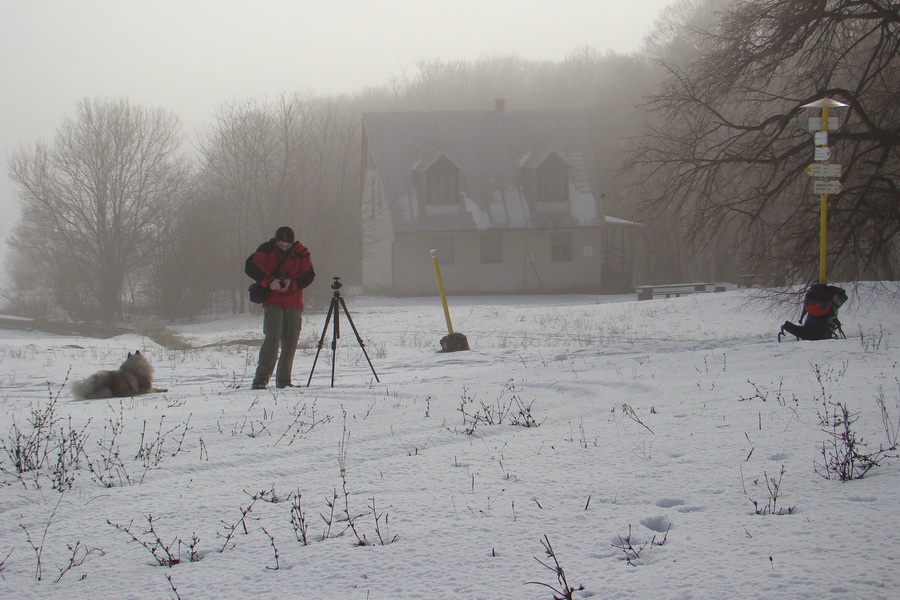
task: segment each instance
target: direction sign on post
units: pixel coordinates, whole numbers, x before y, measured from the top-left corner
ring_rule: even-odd
[[[822,130],[822,118],[817,117],[813,117],[808,119],[808,127],[810,131],[818,131]],[[839,129],[839,121],[838,117],[828,117],[828,131],[835,131]]]
[[[841,164],[821,163],[812,163],[805,169],[806,173],[813,177],[830,178],[841,178]]]
[[[827,145],[827,132],[837,130],[839,126],[838,119],[829,115],[830,109],[834,107],[845,107],[849,105],[830,98],[820,98],[820,99],[802,106],[802,108],[816,108],[821,109],[821,118],[810,118],[808,122],[810,130],[816,132],[815,139],[816,146],[815,153],[815,161],[827,161],[830,157],[831,153]],[[814,182],[814,192],[820,196],[820,208],[819,283],[823,284],[827,283],[826,263],[827,253],[827,211],[829,194],[839,194],[843,187],[837,179],[821,179]],[[825,135],[818,133],[823,131]],[[822,169],[828,169],[824,165]],[[824,143],[819,143],[824,139]]]
[[[830,148],[826,146],[822,147],[816,146],[814,153],[814,160],[820,161],[824,161],[828,160],[831,156],[831,152]]]
[[[843,187],[839,181],[835,180],[821,180],[813,182],[813,192],[817,195],[829,195],[838,194],[842,191]]]

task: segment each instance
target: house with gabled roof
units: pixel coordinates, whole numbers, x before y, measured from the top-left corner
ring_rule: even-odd
[[[581,112],[541,110],[505,111],[499,101],[497,110],[364,113],[362,120],[362,199],[363,242],[362,285],[369,292],[399,296],[435,294],[436,284],[431,251],[436,250],[445,289],[451,294],[598,293],[604,290],[604,264],[610,223],[625,223],[604,217],[603,203],[586,118]]]

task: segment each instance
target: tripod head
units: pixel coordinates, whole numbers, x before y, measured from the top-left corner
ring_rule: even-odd
[[[339,289],[344,285],[340,282],[340,277],[333,277],[333,282],[330,289],[334,290],[333,295],[335,298],[340,297],[340,293]]]

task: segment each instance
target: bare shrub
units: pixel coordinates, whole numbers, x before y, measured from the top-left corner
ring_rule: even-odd
[[[109,417],[103,430],[103,434],[97,442],[97,446],[100,450],[99,455],[96,459],[88,459],[88,468],[92,475],[93,480],[100,485],[108,488],[125,485],[132,485],[136,482],[130,475],[121,455],[121,449],[117,439],[124,429],[124,405],[120,399],[118,416],[114,419]]]
[[[28,542],[35,554],[36,558],[36,565],[35,576],[36,580],[41,581],[43,577],[43,567],[42,558],[47,534],[54,519],[64,494],[60,494],[59,498],[51,513],[43,530],[40,540],[36,540],[32,538],[31,534],[26,525],[20,523],[20,527],[24,530]]]
[[[480,400],[478,402],[479,406],[473,411],[470,407],[475,404],[475,398],[469,394],[468,388],[464,387],[464,391],[459,409],[463,416],[463,431],[468,435],[472,435],[480,424],[491,425],[497,425],[506,424],[525,427],[537,427],[541,424],[532,413],[532,408],[534,401],[526,404],[519,395],[512,381],[508,380],[496,401],[490,404]]]
[[[574,592],[584,590],[584,584],[574,587],[569,584],[564,570],[560,563],[546,533],[541,542],[550,561],[544,561],[536,557],[534,557],[537,562],[555,574],[557,580],[557,584],[550,584],[545,582],[533,581],[526,583],[543,586],[548,588],[554,592],[554,600],[572,600]]]
[[[782,498],[781,489],[781,484],[785,469],[782,464],[778,478],[768,476],[764,470],[764,478],[768,494],[766,502],[763,506],[756,499],[749,498],[754,507],[755,514],[760,515],[775,515],[792,514],[797,506],[779,507],[778,502]],[[754,484],[758,484],[758,480],[754,480]]]
[[[266,566],[266,569],[273,570],[280,570],[279,555],[278,550],[274,538],[265,527],[261,527],[262,530],[266,535],[269,538],[274,554],[275,567]]]
[[[858,326],[860,344],[864,352],[876,352],[889,349],[889,344],[890,332],[879,324],[876,328],[864,333],[861,325]]]
[[[301,438],[310,432],[318,425],[324,423],[329,423],[332,419],[332,415],[317,416],[316,411],[316,400],[309,405],[305,403],[296,405],[291,409],[294,419],[285,430],[273,444],[273,447],[279,444],[282,440],[286,439],[289,446],[299,437]]]
[[[852,429],[858,418],[858,413],[851,413],[844,402],[831,403],[832,412],[828,420],[831,429],[823,430],[829,435],[829,439],[823,443],[821,453],[823,462],[815,464],[815,471],[824,478],[845,481],[862,478],[873,468],[880,465],[885,458],[897,456],[891,452],[897,451],[897,440],[895,431],[887,446],[881,445],[877,451],[867,451],[867,445],[859,435]],[[886,409],[882,403],[882,417],[887,425],[890,421],[886,416]],[[892,432],[888,431],[889,439]]]
[[[613,543],[612,546],[621,550],[624,554],[623,559],[628,564],[632,566],[637,566],[637,562],[640,558],[643,551],[649,547],[664,545],[667,541],[669,527],[665,532],[662,539],[657,542],[656,535],[643,542],[637,542],[632,540],[632,527],[629,523],[628,535],[624,536],[618,535],[618,543]]]
[[[164,432],[163,427],[165,416],[163,415],[160,419],[155,437],[147,434],[147,421],[143,425],[140,443],[134,459],[142,462],[146,470],[152,467],[158,466],[164,456],[176,456],[182,449],[192,415],[189,415],[184,423],[170,428]],[[176,446],[173,450],[164,449],[169,438],[174,433]]]
[[[308,545],[308,524],[305,512],[302,505],[302,496],[299,489],[293,496],[293,500],[291,508],[291,524],[295,534],[297,541],[302,542],[304,546]]]
[[[140,534],[146,538],[140,538],[133,530],[133,522],[126,525],[121,525],[107,520],[108,524],[125,533],[150,553],[159,566],[171,567],[182,562],[182,546],[187,547],[189,562],[199,562],[202,558],[198,548],[200,540],[195,533],[189,542],[185,543],[180,537],[176,537],[170,542],[163,541],[156,529],[154,523],[156,519],[151,515],[147,515],[148,529]]]
[[[640,419],[635,411],[631,406],[626,403],[623,403],[622,408],[623,414],[646,429],[653,434],[653,430],[648,426]]]
[[[245,535],[249,535],[249,530],[247,526],[247,519],[256,520],[250,515],[256,502],[260,499],[260,495],[251,495],[252,499],[251,503],[246,508],[240,507],[241,517],[239,520],[233,523],[229,523],[223,520],[221,521],[225,534],[217,534],[226,539],[219,551],[220,553],[233,546],[233,539],[236,531],[239,526],[242,528]]]
[[[53,489],[63,491],[71,489],[75,480],[76,473],[80,467],[80,459],[84,452],[84,445],[87,440],[86,430],[89,424],[90,420],[79,430],[74,427],[70,416],[66,427],[61,427],[57,437],[53,440],[56,444],[55,452],[57,461],[51,466],[50,476]]]
[[[71,553],[68,562],[65,567],[59,569],[60,573],[53,583],[58,583],[64,575],[74,568],[81,566],[88,557],[94,553],[105,554],[101,548],[88,548],[78,540],[74,545],[67,543],[67,547]],[[82,579],[86,578],[86,574],[82,574]]]
[[[0,561],[0,579],[1,577],[4,581],[5,579],[5,575],[3,574],[4,568],[5,570],[6,563],[12,554],[12,553],[14,549],[9,551],[5,557],[1,560]]]
[[[385,545],[395,542],[398,535],[391,536],[388,531],[389,515],[385,512],[379,511],[374,497],[370,498],[370,503],[366,512],[356,513],[351,508],[347,469],[347,455],[350,437],[350,432],[345,423],[339,450],[339,466],[342,483],[343,507],[340,512],[336,512],[336,505],[340,495],[335,488],[332,498],[325,501],[330,510],[329,516],[322,514],[322,518],[326,525],[322,540],[332,535],[331,529],[335,523],[344,524],[344,529],[337,533],[335,537],[342,535],[349,529],[355,536],[357,546]],[[375,531],[375,537],[378,541],[370,541],[367,535],[363,532],[360,520],[368,514],[373,516]],[[343,416],[346,423],[346,410]]]
[[[54,432],[59,419],[56,409],[61,388],[55,395],[51,392],[49,401],[44,407],[39,403],[31,408],[30,416],[26,420],[26,424],[21,424],[14,418],[7,437],[0,440],[0,446],[11,462],[11,467],[0,466],[3,472],[15,476],[27,487],[23,474],[40,470],[47,465],[52,448],[58,445],[54,440]]]
[[[0,446],[9,460],[9,467],[0,462],[0,471],[17,479],[27,488],[29,483],[25,475],[30,475],[35,486],[39,489],[41,477],[49,477],[53,489],[63,491],[71,489],[85,453],[84,446],[87,440],[86,430],[91,420],[79,429],[73,423],[70,416],[64,424],[57,410],[59,396],[65,385],[65,381],[55,393],[48,384],[49,401],[45,406],[38,403],[31,408],[30,414],[22,425],[14,418],[7,437],[0,438]]]

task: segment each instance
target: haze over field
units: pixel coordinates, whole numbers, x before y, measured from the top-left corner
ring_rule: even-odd
[[[375,3],[358,0],[337,3],[279,0],[164,0],[148,4],[105,0],[24,2],[0,0],[0,150],[5,161],[0,183],[0,235],[5,240],[18,213],[6,167],[6,159],[16,148],[50,140],[62,120],[72,115],[77,102],[85,98],[129,98],[135,105],[166,108],[181,117],[188,132],[204,126],[219,103],[281,92],[307,91],[319,95],[350,93],[381,84],[414,71],[417,60],[472,60],[490,56],[515,55],[525,59],[558,61],[577,48],[590,46],[600,51],[636,52],[667,0],[648,0],[635,9],[633,4],[603,0],[537,0],[533,2],[458,0],[452,4],[399,0]]]

